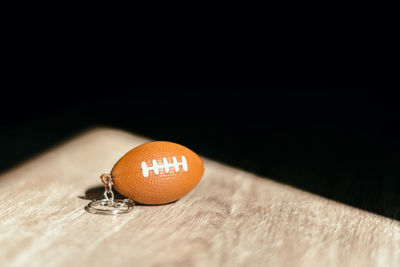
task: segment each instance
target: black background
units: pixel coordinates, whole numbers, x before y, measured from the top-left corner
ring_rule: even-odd
[[[288,34],[290,38],[279,39],[267,31],[217,39],[215,35],[185,35],[179,41],[167,33],[149,41],[138,37],[127,45],[116,37],[108,37],[117,44],[111,48],[98,41],[87,43],[82,40],[84,34],[68,39],[56,34],[46,40],[34,33],[14,41],[6,52],[8,58],[3,75],[0,136],[2,155],[0,170],[5,171],[49,148],[93,126],[106,126],[115,127],[158,140],[174,141],[189,147],[203,156],[241,168],[331,199],[395,219],[400,220],[399,139],[399,109],[396,89],[398,84],[390,52],[379,47],[352,39],[351,34],[340,37],[324,36],[317,30],[318,38],[314,40],[303,34]]]

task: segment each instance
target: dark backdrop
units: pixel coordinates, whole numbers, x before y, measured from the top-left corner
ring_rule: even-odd
[[[307,50],[297,49],[293,52],[289,46],[280,49],[244,47],[240,50],[225,46],[185,50],[181,47],[170,50],[151,47],[145,50],[132,48],[132,54],[116,53],[111,60],[102,54],[101,50],[77,50],[43,47],[37,49],[30,46],[28,50],[16,48],[7,66],[2,85],[1,122],[0,144],[3,156],[0,162],[0,170],[4,171],[88,128],[95,126],[112,126],[155,139],[175,141],[189,147],[202,155],[347,204],[395,219],[400,220],[399,139],[399,104],[395,90],[398,85],[393,69],[357,47],[346,52],[325,48],[319,50],[314,46]]]

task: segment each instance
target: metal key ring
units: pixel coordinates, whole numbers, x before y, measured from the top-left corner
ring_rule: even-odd
[[[86,211],[96,214],[111,215],[127,213],[132,210],[135,204],[132,200],[128,199],[114,199],[114,194],[112,188],[113,184],[111,174],[102,174],[100,177],[104,183],[105,189],[103,195],[104,199],[99,200],[95,200],[89,203],[85,208]]]
[[[110,215],[120,214],[127,213],[132,210],[135,204],[132,200],[128,199],[123,199],[125,200],[119,199],[112,200],[106,199],[101,199],[103,200],[99,200],[91,202],[85,207],[85,210],[91,213],[97,214]]]

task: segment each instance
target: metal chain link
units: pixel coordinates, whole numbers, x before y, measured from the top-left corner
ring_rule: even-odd
[[[107,177],[107,185],[105,185],[105,190],[103,194],[105,199],[108,201],[110,201],[112,204],[114,201],[114,194],[112,190],[113,183],[112,180],[111,175],[108,179]]]
[[[132,200],[128,199],[114,199],[114,194],[112,189],[113,183],[111,174],[102,174],[100,177],[105,187],[104,195],[104,199],[100,200],[95,200],[89,203],[85,208],[85,210],[91,213],[98,214],[112,215],[126,213],[132,210],[135,204]]]

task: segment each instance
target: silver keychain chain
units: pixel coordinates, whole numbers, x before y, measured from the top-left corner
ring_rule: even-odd
[[[108,215],[112,215],[126,213],[130,212],[133,208],[135,204],[132,200],[128,199],[114,199],[114,194],[112,189],[113,183],[112,178],[110,174],[103,174],[100,176],[105,186],[105,190],[103,194],[104,199],[92,201],[85,208],[85,210],[91,213],[98,214]]]

